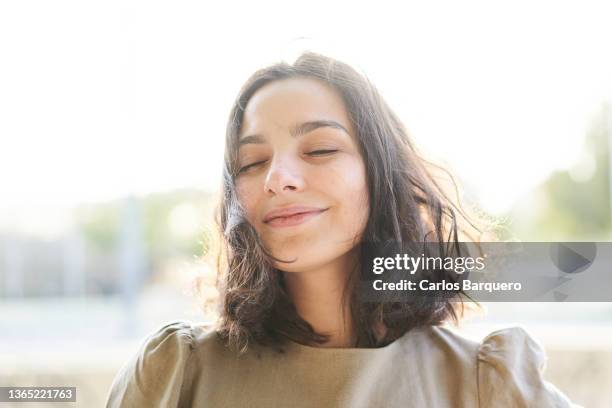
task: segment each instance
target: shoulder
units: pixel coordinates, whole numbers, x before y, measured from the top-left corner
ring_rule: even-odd
[[[106,407],[151,406],[161,405],[168,406],[177,406],[186,392],[195,370],[193,354],[196,347],[201,343],[205,343],[214,337],[214,331],[212,325],[181,320],[177,320],[165,324],[155,330],[144,339],[136,353],[124,364],[116,375],[107,396]]]
[[[519,406],[523,407],[540,406],[563,407],[577,407],[556,387],[543,378],[547,358],[543,347],[523,328],[518,326],[501,329],[488,334],[482,341],[477,350],[477,374],[479,406]]]
[[[543,375],[546,363],[546,355],[542,346],[521,327],[510,327],[491,332],[480,341],[468,338],[450,325],[424,327],[415,331],[410,346],[416,348],[418,354],[427,356],[422,363],[428,367],[438,367],[445,373],[452,373],[452,375],[440,375],[439,382],[448,381],[447,386],[474,394],[480,407],[494,406],[499,407],[577,407],[555,386],[544,379]]]

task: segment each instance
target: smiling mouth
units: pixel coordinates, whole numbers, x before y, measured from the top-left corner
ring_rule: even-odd
[[[299,225],[305,222],[318,216],[328,209],[324,209],[322,210],[311,211],[294,214],[288,216],[284,216],[276,217],[265,223],[272,227],[287,227]]]

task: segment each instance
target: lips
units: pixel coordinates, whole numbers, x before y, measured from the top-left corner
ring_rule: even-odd
[[[267,226],[275,228],[281,228],[292,227],[300,225],[305,223],[312,219],[317,217],[327,210],[319,210],[317,211],[302,212],[287,216],[281,216],[270,219],[266,224]]]
[[[323,212],[328,208],[311,207],[303,206],[293,206],[291,207],[281,208],[268,212],[265,216],[263,220],[264,223],[270,223],[271,221],[278,220],[277,222],[284,220],[303,218],[303,216],[314,215]]]

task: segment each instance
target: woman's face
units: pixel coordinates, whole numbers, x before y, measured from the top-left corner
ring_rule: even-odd
[[[257,91],[247,104],[240,133],[239,162],[240,171],[236,179],[238,198],[245,210],[248,220],[258,233],[272,255],[283,260],[296,260],[292,263],[275,263],[275,267],[286,272],[301,272],[318,269],[343,260],[360,239],[368,218],[369,206],[364,162],[357,146],[355,133],[341,97],[332,87],[311,78],[290,78],[268,83]],[[287,211],[298,215],[274,218],[274,211]]]

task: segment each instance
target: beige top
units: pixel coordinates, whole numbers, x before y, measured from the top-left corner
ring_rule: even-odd
[[[284,354],[254,345],[245,355],[239,356],[226,348],[210,326],[183,321],[175,321],[165,325],[147,338],[139,350],[117,373],[107,397],[107,407],[286,407],[466,407],[575,407],[564,394],[542,377],[546,357],[540,345],[521,328],[514,327],[492,332],[480,343],[464,338],[446,326],[431,326],[412,330],[383,348],[319,348],[289,342]]]

